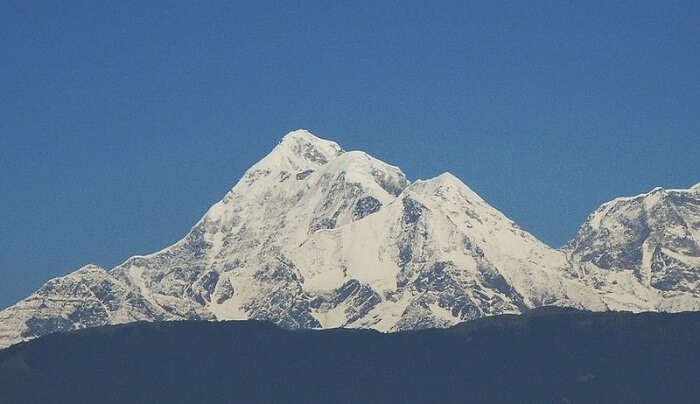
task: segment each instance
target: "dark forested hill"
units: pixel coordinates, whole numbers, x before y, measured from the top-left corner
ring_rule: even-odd
[[[561,309],[538,309],[521,316],[499,316],[472,321],[449,328],[385,334],[374,331],[344,329],[291,331],[266,323],[254,321],[215,322],[193,321],[118,325],[50,335],[0,351],[0,403],[158,403],[293,402],[352,403],[523,402],[569,403],[592,402],[698,402],[700,398],[700,313],[595,313]]]

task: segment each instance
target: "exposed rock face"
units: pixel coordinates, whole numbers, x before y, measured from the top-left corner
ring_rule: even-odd
[[[632,197],[618,198],[604,204],[592,214],[581,227],[578,234],[564,249],[576,269],[589,284],[602,291],[607,303],[612,307],[659,310],[700,310],[700,184],[689,189],[669,190],[657,188],[648,193]],[[620,293],[621,288],[627,293]]]
[[[93,265],[88,265],[69,275],[51,280],[30,296],[0,313],[0,346],[6,346],[24,339],[34,338],[48,333],[109,324],[144,320],[155,321],[179,318],[168,314],[160,307],[153,305],[138,292],[133,290],[103,269]]]
[[[302,130],[289,133],[271,153],[253,166],[223,199],[214,205],[180,242],[154,254],[133,257],[109,271],[90,265],[66,276],[49,281],[32,295],[0,313],[0,347],[56,331],[141,320],[206,319],[266,319],[288,328],[366,327],[387,331],[449,326],[460,321],[504,313],[519,313],[529,308],[552,305],[592,309],[667,310],[694,310],[699,308],[700,187],[674,191],[654,190],[648,195],[611,201],[593,213],[574,240],[561,250],[552,249],[521,229],[450,173],[411,184],[400,170],[361,152],[345,152],[340,146]]]

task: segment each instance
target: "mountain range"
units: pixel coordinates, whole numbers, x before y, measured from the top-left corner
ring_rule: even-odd
[[[66,276],[51,279],[33,294],[0,312],[0,348],[58,331],[138,321],[266,319],[284,328],[369,328],[386,332],[451,326],[457,323],[500,314],[518,314],[541,306],[559,306],[598,311],[700,311],[700,183],[688,189],[655,189],[646,194],[614,199],[591,213],[574,239],[558,250],[543,243],[486,202],[459,179],[447,172],[429,180],[409,181],[401,170],[360,151],[345,151],[337,143],[317,137],[304,129],[286,134],[272,152],[250,168],[222,200],[213,205],[180,241],[156,253],[134,256],[110,270],[89,264]]]

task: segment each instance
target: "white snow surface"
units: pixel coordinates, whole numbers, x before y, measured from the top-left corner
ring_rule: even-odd
[[[64,277],[53,279],[29,297],[0,312],[0,348],[52,332],[141,320],[153,321],[187,319],[225,320],[250,318],[268,320],[289,328],[361,327],[387,331],[449,326],[461,321],[504,313],[517,313],[547,304],[595,310],[700,310],[700,194],[700,183],[687,190],[654,189],[651,193],[610,201],[591,214],[575,239],[559,251],[544,244],[487,203],[454,175],[447,173],[411,184],[401,170],[360,151],[345,152],[337,143],[317,137],[304,129],[286,134],[272,152],[250,168],[222,200],[213,205],[182,240],[156,253],[134,256],[109,271],[90,264]]]

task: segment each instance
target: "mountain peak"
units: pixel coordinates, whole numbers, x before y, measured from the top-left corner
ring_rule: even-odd
[[[326,160],[330,160],[343,152],[342,147],[336,142],[318,137],[306,129],[298,129],[288,133],[282,137],[279,146],[289,149],[298,154],[310,153],[315,155],[314,151],[323,156]],[[304,155],[308,158],[314,156]],[[321,158],[321,156],[317,155],[314,157]]]
[[[450,183],[462,186],[467,186],[460,179],[451,173],[449,172],[444,172],[442,173],[433,179],[441,183]]]
[[[586,222],[580,228],[575,238],[566,245],[571,252],[572,260],[588,264],[587,270],[593,268],[589,263],[602,270],[626,271],[643,284],[662,293],[672,290],[698,293],[697,273],[700,263],[696,258],[700,249],[700,233],[695,225],[699,218],[697,210],[698,196],[694,187],[689,189],[667,189],[656,187],[651,191],[634,196],[617,198],[605,203],[588,217]]]
[[[282,138],[277,146],[265,157],[248,170],[247,176],[253,175],[254,176],[261,172],[266,173],[273,171],[278,172],[282,171],[295,172],[314,170],[326,164],[344,152],[341,146],[335,142],[317,137],[306,129],[299,129],[288,133]]]
[[[307,129],[300,128],[289,132],[283,136],[280,142],[304,140],[314,142],[322,141],[324,140],[315,135]]]
[[[452,193],[459,196],[464,199],[478,201],[483,201],[483,199],[461,180],[450,172],[443,172],[443,173],[435,177],[429,179],[415,181],[411,187],[412,190],[421,194],[428,195],[444,195]]]

